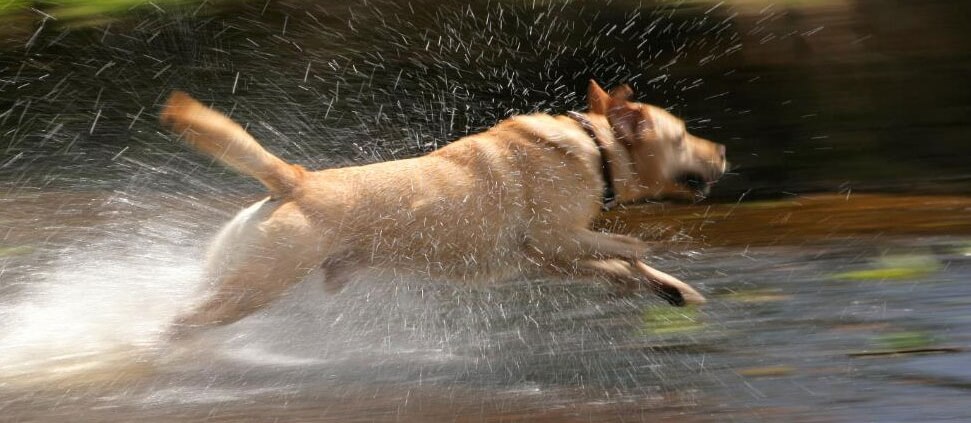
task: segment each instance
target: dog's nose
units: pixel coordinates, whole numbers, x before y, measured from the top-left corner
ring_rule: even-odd
[[[728,168],[728,162],[726,156],[726,147],[722,144],[716,144],[716,150],[719,156],[721,164],[721,173],[723,174]]]

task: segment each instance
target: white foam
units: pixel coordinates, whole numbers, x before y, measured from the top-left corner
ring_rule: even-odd
[[[62,253],[46,271],[28,277],[29,291],[14,302],[0,304],[1,329],[0,334],[0,376],[32,378],[41,375],[71,374],[116,365],[118,360],[132,361],[152,351],[158,337],[175,315],[186,306],[200,279],[201,263],[197,247],[166,243],[136,234],[119,234],[118,238],[87,245],[76,244]],[[165,233],[168,228],[149,228]]]

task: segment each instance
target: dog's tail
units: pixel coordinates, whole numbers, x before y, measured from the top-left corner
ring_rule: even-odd
[[[306,172],[301,166],[289,164],[265,150],[246,130],[223,114],[207,107],[180,90],[171,94],[164,107],[160,117],[162,123],[183,136],[189,144],[242,173],[256,178],[277,196],[288,196],[299,186]]]

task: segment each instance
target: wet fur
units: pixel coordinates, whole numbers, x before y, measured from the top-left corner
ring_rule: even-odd
[[[195,147],[247,175],[258,178],[273,196],[248,207],[221,230],[209,249],[207,275],[213,287],[212,295],[176,322],[179,334],[189,329],[231,323],[265,306],[314,270],[323,268],[326,289],[336,293],[360,269],[377,268],[477,284],[499,282],[523,275],[545,274],[606,279],[625,291],[645,285],[675,305],[703,303],[705,299],[686,283],[646,265],[639,258],[648,249],[645,243],[633,237],[592,231],[590,225],[600,212],[603,185],[599,147],[578,122],[570,117],[539,114],[512,117],[484,132],[463,138],[429,154],[417,158],[312,172],[285,162],[265,150],[240,125],[178,91],[166,103],[160,120]],[[609,159],[619,202],[632,202],[652,198],[695,195],[693,190],[677,180],[684,173],[699,175],[708,183],[717,180],[725,170],[724,147],[686,133],[683,122],[658,107],[628,101],[631,93],[625,85],[607,93],[591,80],[587,118],[592,123]]]

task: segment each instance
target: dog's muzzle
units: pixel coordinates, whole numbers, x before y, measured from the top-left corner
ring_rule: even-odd
[[[690,171],[691,172],[685,172],[679,175],[674,179],[676,183],[690,190],[703,195],[707,195],[709,193],[717,178],[704,175],[702,173]]]

